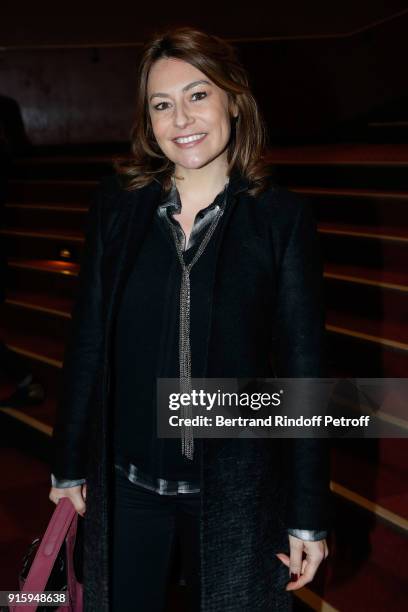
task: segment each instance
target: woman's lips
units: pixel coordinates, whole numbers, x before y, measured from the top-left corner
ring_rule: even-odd
[[[173,143],[178,147],[184,149],[193,147],[199,144],[204,140],[207,135],[208,134],[204,134],[201,138],[194,140],[190,142],[184,143],[177,142],[176,140],[173,140]]]

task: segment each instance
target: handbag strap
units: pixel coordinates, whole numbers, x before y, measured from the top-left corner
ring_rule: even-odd
[[[67,565],[66,569],[67,573],[67,583],[69,595],[71,599],[71,603],[74,603],[76,612],[82,612],[83,587],[82,583],[79,583],[76,576],[74,562],[74,552],[76,541],[78,522],[78,515],[76,514],[69,529],[65,540]]]
[[[69,498],[65,497],[60,499],[54,511],[33,561],[21,592],[42,592],[44,591],[56,559],[63,542],[69,533],[71,542],[75,538],[77,526],[77,513],[72,503]],[[15,608],[16,612],[32,612],[35,608],[33,604],[25,606],[18,606]],[[10,607],[10,612],[13,612],[14,608]]]

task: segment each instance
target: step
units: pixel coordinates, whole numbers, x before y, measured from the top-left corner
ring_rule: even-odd
[[[82,206],[69,206],[61,204],[57,205],[37,204],[23,204],[9,203],[4,206],[3,214],[4,226],[17,227],[22,230],[42,231],[40,232],[48,231],[52,232],[61,230],[68,231],[84,231],[86,222],[86,216],[88,209]]]
[[[105,157],[110,158],[117,154],[126,155],[130,150],[132,144],[128,141],[101,142],[96,142],[76,143],[54,144],[45,144],[32,146],[30,150],[26,150],[25,154],[20,157],[27,157],[31,159],[34,157],[54,157],[58,158],[66,156],[71,157]]]
[[[58,295],[53,295],[20,289],[14,291],[9,289],[7,295],[5,302],[8,306],[24,309],[30,311],[46,313],[66,319],[69,319],[73,300],[64,296]]]
[[[82,203],[69,203],[61,201],[45,202],[38,202],[34,201],[32,202],[26,202],[22,203],[18,202],[11,202],[4,204],[4,209],[10,209],[10,211],[19,210],[23,211],[25,210],[34,212],[35,211],[41,212],[46,211],[58,213],[58,212],[77,213],[86,213],[90,207]]]
[[[112,160],[111,156],[87,156],[66,155],[62,156],[39,156],[27,157],[16,159],[11,169],[11,174],[14,179],[92,179],[100,178],[106,175],[114,172]]]
[[[361,142],[344,142],[313,145],[269,147],[268,152],[268,159],[276,163],[292,163],[308,165],[315,165],[319,164],[327,166],[338,165],[351,165],[359,167],[370,166],[374,167],[388,165],[408,165],[408,144],[384,144],[374,145]]]
[[[58,202],[62,203],[89,206],[92,194],[98,186],[99,180],[80,180],[76,179],[64,180],[58,180],[47,178],[40,180],[34,180],[12,179],[9,182],[8,195],[8,202],[29,203],[41,203],[41,204]]]
[[[326,312],[326,324],[328,347],[328,372],[336,371],[338,366],[351,377],[400,377],[405,378],[408,370],[408,331],[407,326],[396,323],[392,320],[384,321],[372,319],[354,313],[338,312],[332,309]]]
[[[48,389],[46,389],[47,395],[43,403],[39,405],[14,408],[15,407],[0,407],[1,418],[4,415],[25,426],[34,434],[40,434],[44,436],[50,437],[55,424],[56,412],[56,400],[54,395],[51,395]]]
[[[399,191],[408,189],[407,167],[403,165],[376,165],[360,167],[352,164],[325,165],[281,163],[275,165],[273,174],[275,182],[284,186],[313,186],[318,184],[324,187],[346,187],[382,189]]]
[[[393,202],[397,202],[406,207],[408,204],[408,191],[397,191],[371,190],[359,188],[348,189],[346,188],[327,188],[314,186],[310,187],[295,186],[287,188],[301,195],[322,200],[322,203],[329,202],[342,201],[346,205],[351,205],[355,206],[357,202],[369,200],[374,204],[386,201],[388,205]]]
[[[399,383],[401,379],[393,377],[359,377],[340,372],[333,373],[329,378],[335,382],[331,395],[331,400],[328,410],[333,416],[358,417],[362,414],[371,414],[377,418],[379,424],[383,427],[381,437],[393,439],[408,439],[407,386]],[[348,434],[348,439],[352,438],[353,430],[344,431],[344,435]],[[339,429],[338,439],[343,435]]]
[[[346,224],[367,224],[375,227],[388,226],[406,227],[408,223],[408,192],[393,192],[357,189],[345,189],[306,187],[294,187],[292,190],[313,203],[316,217],[320,222],[340,222]]]
[[[328,333],[327,342],[327,348],[328,376],[357,377],[374,377],[405,378],[408,370],[408,352],[402,343],[402,348],[398,348],[398,342],[393,347],[392,343],[384,344],[382,336],[369,335],[347,327],[334,326],[329,323],[325,326]]]
[[[387,289],[378,285],[342,280],[336,277],[329,278],[325,275],[325,302],[327,311],[333,310],[348,316],[356,316],[364,318],[377,320],[382,329],[384,322],[393,321],[394,326],[406,327],[408,320],[408,292],[394,289]]]
[[[387,271],[387,273],[396,273],[400,275],[406,271],[408,263],[408,228],[393,226],[383,226],[379,227],[364,225],[354,225],[339,223],[323,223],[318,223],[318,230],[321,242],[322,252],[326,264],[346,265]]]
[[[366,134],[367,132],[367,138],[372,142],[383,142],[406,143],[408,142],[408,122],[405,118],[404,120],[392,120],[388,121],[384,120],[370,121],[367,125]]]
[[[332,309],[326,313],[326,324],[331,328],[346,329],[350,335],[355,335],[363,340],[367,340],[393,350],[398,350],[404,352],[408,352],[408,327],[400,324],[399,322],[391,319],[382,321],[359,314],[354,311],[348,312],[336,311]]]
[[[408,244],[408,231],[401,227],[395,226],[376,226],[364,224],[364,225],[336,223],[319,223],[318,228],[319,232],[325,234],[368,239],[399,244]]]
[[[32,373],[36,382],[42,384],[45,392],[45,399],[41,404],[35,405],[27,405],[15,407],[10,406],[0,407],[1,414],[5,414],[11,419],[20,423],[24,424],[29,432],[42,434],[48,438],[52,435],[52,429],[55,425],[56,409],[58,399],[62,391],[62,369],[54,366],[44,365],[42,367],[33,367],[33,361],[27,360],[27,366]],[[8,398],[15,389],[15,386],[4,382],[0,384],[0,397],[4,399]]]
[[[319,233],[324,260],[326,265],[337,265],[371,269],[380,271],[385,270],[389,273],[399,275],[406,274],[408,259],[408,251],[405,231],[393,236],[388,233],[384,235],[371,230],[364,232],[353,231],[353,228],[339,224],[323,224]]]
[[[59,343],[63,346],[65,344],[68,334],[70,321],[69,308],[70,302],[63,298],[53,297],[48,297],[44,294],[39,295],[20,292],[17,293],[17,299],[12,300],[12,294],[11,292],[4,303],[0,305],[1,324],[9,330],[18,330],[19,334],[23,333],[30,338],[31,334],[35,338],[41,337],[42,341],[37,346],[37,351],[45,342]]]
[[[334,439],[331,458],[331,477],[335,482],[360,495],[408,522],[408,492],[407,481],[408,475],[405,461],[399,465],[382,463],[381,446],[383,439]],[[393,439],[394,444],[399,448],[399,455],[403,449],[406,457],[408,449],[408,439]]]
[[[47,435],[50,435],[52,427],[54,427],[57,399],[60,395],[62,388],[62,361],[48,360],[48,362],[45,354],[39,355],[37,346],[37,353],[29,352],[27,346],[23,346],[22,339],[17,338],[15,334],[10,334],[9,339],[12,341],[7,345],[16,352],[16,356],[26,365],[26,372],[33,374],[33,380],[43,386],[45,393],[45,399],[40,405],[27,405],[14,408],[9,407],[3,410],[13,419],[23,423],[31,430]],[[19,380],[13,380],[9,379],[8,381],[0,381],[0,397],[4,399],[10,396],[14,391]],[[19,342],[20,346],[11,343],[13,342]]]
[[[79,270],[79,266],[77,263],[56,261],[52,260],[32,259],[22,259],[8,258],[8,266],[13,269],[32,271],[58,276],[63,275],[64,277],[69,276],[78,276]]]
[[[8,328],[1,320],[0,329],[0,336],[5,343],[11,348],[27,358],[35,360],[58,368],[62,366],[64,347],[62,343],[52,338],[39,333],[35,330],[24,330],[17,328]]]
[[[40,294],[63,297],[67,299],[72,299],[77,289],[77,280],[79,272],[79,264],[65,261],[22,259],[15,259],[9,258],[8,263],[6,287],[6,296],[10,296],[10,292],[19,292],[23,287],[25,291]]]
[[[323,187],[376,189],[398,191],[408,189],[408,145],[404,144],[390,145],[377,145],[361,143],[344,143],[340,144],[295,147],[276,147],[269,150],[268,159],[273,166],[275,179],[279,183],[296,187]]]
[[[345,265],[330,263],[325,263],[324,268],[324,276],[327,280],[336,281],[343,283],[350,283],[372,287],[384,291],[395,291],[401,299],[408,293],[408,274],[401,272],[395,272],[382,269],[375,269],[361,266]]]
[[[351,456],[363,459],[371,464],[382,466],[385,469],[396,471],[400,473],[407,473],[407,464],[406,460],[408,443],[407,438],[379,438],[377,439],[365,439],[363,445],[359,439],[339,440],[333,440],[334,445],[338,450],[338,457],[343,452],[348,452]],[[405,406],[405,417],[407,416]],[[341,466],[341,460],[338,465]]]
[[[76,230],[27,230],[23,230],[17,227],[5,227],[0,230],[0,236],[4,241],[4,249],[10,258],[32,259],[67,260],[78,263],[84,242],[84,237],[83,232]]]

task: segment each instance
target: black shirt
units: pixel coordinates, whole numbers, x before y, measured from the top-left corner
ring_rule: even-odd
[[[155,215],[141,247],[123,292],[115,327],[114,358],[115,463],[134,475],[133,480],[153,484],[160,480],[199,482],[200,455],[201,445],[196,443],[193,461],[182,456],[180,439],[162,439],[157,437],[156,396],[156,377],[175,378],[179,377],[179,309],[181,270],[175,247],[173,235],[165,216],[174,224],[182,249],[186,247],[184,231],[172,214],[182,208],[178,192],[174,184],[171,193],[164,198]],[[204,251],[191,270],[190,329],[192,377],[203,376],[204,355],[202,349],[207,331],[202,324],[200,310],[208,299],[210,283],[215,262],[215,248],[222,219],[222,215]],[[226,205],[227,184],[211,204],[197,213],[187,248],[182,252],[186,265],[191,261],[216,213]]]

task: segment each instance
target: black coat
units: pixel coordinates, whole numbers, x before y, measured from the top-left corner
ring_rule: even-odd
[[[325,338],[320,245],[314,218],[308,204],[289,191],[272,185],[257,198],[247,195],[245,179],[235,175],[233,192],[226,208],[213,283],[203,322],[207,327],[206,360],[208,377],[243,377],[247,376],[314,377],[325,375]],[[55,453],[52,471],[60,478],[87,478],[87,510],[85,515],[84,578],[85,612],[105,612],[109,611],[113,464],[112,445],[112,395],[110,388],[114,323],[120,295],[161,195],[161,186],[156,182],[132,192],[125,191],[116,177],[108,177],[101,184],[90,209],[79,282],[79,292],[72,314],[71,329],[64,356],[63,385],[54,434]],[[326,441],[315,439],[203,439],[201,476],[202,498],[201,528],[202,610],[206,612],[228,612],[290,610],[292,594],[283,589],[288,580],[288,568],[276,558],[275,552],[290,552],[286,527],[309,529],[327,528],[330,524],[329,457]]]

